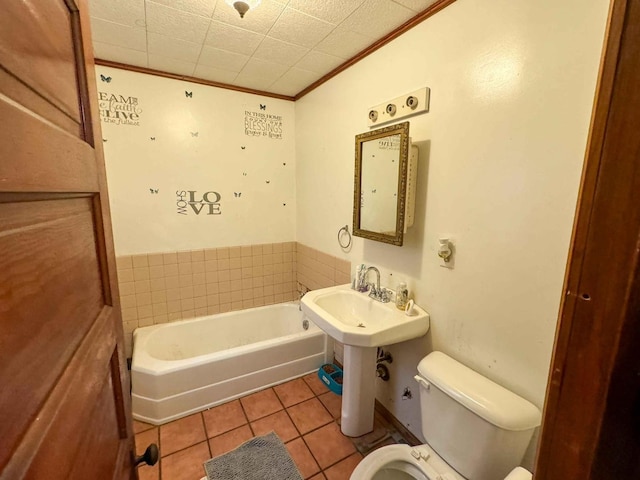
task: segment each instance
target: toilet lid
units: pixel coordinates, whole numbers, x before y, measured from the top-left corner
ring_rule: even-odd
[[[351,480],[393,480],[397,479],[406,480],[412,479],[421,480],[466,480],[436,454],[427,444],[414,447],[407,445],[392,445],[381,448],[365,457],[356,468],[351,476]]]

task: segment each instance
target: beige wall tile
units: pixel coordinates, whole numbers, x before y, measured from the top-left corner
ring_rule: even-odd
[[[225,247],[226,248],[220,248],[216,249],[217,258],[220,259],[229,259],[230,257],[230,253],[229,248]]]
[[[139,321],[145,318],[148,318],[153,316],[152,306],[150,304],[148,305],[138,306],[138,319]]]
[[[153,266],[157,266],[162,265],[164,264],[163,255],[164,254],[149,254],[148,257],[148,263],[150,267]]]
[[[167,303],[167,305],[169,317],[171,320],[171,314],[178,312],[181,312],[181,301],[179,300],[172,300]]]
[[[218,305],[212,305],[214,306],[209,306],[207,307],[207,311],[208,315],[214,315],[220,313],[220,306]]]
[[[189,299],[193,298],[193,286],[188,286],[184,287],[180,287],[180,295],[181,299]]]
[[[241,246],[241,257],[251,257],[252,255],[252,246]]]
[[[172,289],[167,289],[166,291],[167,301],[171,301],[180,300],[181,296],[181,292],[179,288],[174,288]]]
[[[152,316],[151,316],[140,319],[139,320],[139,327],[143,327],[150,326],[154,324],[154,320]]]
[[[193,284],[193,275],[191,274],[184,274],[179,276],[180,286],[181,287],[185,287],[192,286]]]
[[[135,293],[137,294],[142,293],[147,293],[151,291],[150,288],[150,281],[148,280],[141,280],[143,281],[138,281],[134,282],[135,289]]]
[[[169,253],[164,253],[163,256],[163,261],[164,265],[168,265],[177,264],[178,262],[177,256],[177,252],[173,252]]]
[[[124,270],[119,270],[117,271],[118,279],[119,282],[133,282],[134,280],[133,269],[122,269]]]
[[[151,305],[151,293],[137,293],[135,296],[136,300],[136,304],[138,307],[142,306]]]
[[[195,311],[195,316],[198,317],[206,316],[208,315],[208,311],[207,307],[202,307],[200,308],[196,308]]]
[[[149,274],[149,267],[136,267],[133,269],[134,279],[135,281],[142,280],[148,280],[150,279]]]
[[[188,298],[186,299],[182,299],[181,302],[181,306],[183,313],[188,310],[193,310],[195,307],[193,298]]]
[[[201,284],[199,285],[195,285],[193,286],[194,298],[197,297],[206,296],[207,292],[206,286],[205,284]]]
[[[263,245],[252,245],[251,248],[252,256],[262,256],[263,251],[262,246]]]
[[[179,275],[190,275],[194,272],[192,270],[192,266],[191,262],[187,262],[189,263],[179,263],[178,268]]]
[[[206,296],[207,302],[207,306],[216,306],[220,304],[219,294],[210,294]]]
[[[150,279],[164,278],[165,277],[164,266],[162,265],[155,265],[149,267],[149,275]]]
[[[193,262],[192,265],[192,272],[193,274],[200,273],[204,273],[205,271],[205,262]]]
[[[230,278],[232,281],[235,280],[240,280],[242,277],[242,269],[238,268],[239,269],[234,269],[230,270]]]
[[[152,304],[165,303],[166,303],[167,299],[167,294],[166,290],[162,290],[164,291],[151,292],[152,298]]]
[[[273,253],[273,244],[264,244],[262,245],[263,255],[265,255]]]
[[[116,265],[118,270],[128,269],[132,269],[133,267],[131,256],[123,256],[119,257],[116,257]]]
[[[235,257],[237,258],[232,258],[230,259],[229,268],[232,269],[238,269],[242,268],[242,257]]]
[[[229,258],[239,258],[242,256],[241,253],[241,247],[239,246],[235,247],[230,247],[229,250]]]
[[[150,282],[150,286],[151,292],[161,291],[166,289],[167,287],[164,278],[159,278],[157,279],[151,279]]]
[[[168,314],[163,314],[165,315],[158,315],[153,317],[153,320],[154,324],[159,324],[166,323],[169,321],[168,316]]]
[[[120,297],[120,300],[122,308],[133,308],[137,306],[136,299],[135,295],[126,295]]]
[[[148,258],[146,254],[141,254],[143,255],[135,255],[131,257],[132,259],[133,268],[142,267],[147,267],[149,266],[148,262]]]
[[[217,260],[217,250],[215,249],[205,249],[204,252],[205,257],[205,261]]]
[[[196,250],[192,250],[191,253],[191,261],[194,262],[204,262],[205,258],[204,250],[200,249]]]
[[[191,251],[180,251],[178,252],[177,253],[177,263],[180,264],[187,263],[191,263]]]
[[[205,271],[208,272],[217,272],[218,268],[218,261],[214,259],[215,260],[206,260],[205,263]]]
[[[128,308],[122,308],[122,318],[123,322],[137,320],[138,317],[137,312],[137,308],[135,307],[130,307]]]
[[[207,283],[206,286],[206,290],[208,295],[215,294],[219,293],[219,285],[216,281],[216,283]]]
[[[178,276],[179,274],[179,267],[177,263],[176,264],[164,265],[164,273],[165,277]]]
[[[204,285],[207,283],[206,279],[206,275],[203,271],[203,273],[194,273],[192,277],[193,285]]]
[[[133,282],[123,282],[119,284],[119,288],[120,296],[129,295],[135,294],[135,283]]]
[[[171,322],[175,321],[182,320],[182,312],[180,311],[176,312],[170,312],[168,315],[168,321]]]
[[[230,259],[228,258],[220,259],[219,257],[218,262],[218,271],[229,270],[230,268]]]
[[[168,313],[168,309],[167,304],[166,302],[162,303],[152,304],[152,313],[154,317],[155,317],[159,315],[163,315]]]

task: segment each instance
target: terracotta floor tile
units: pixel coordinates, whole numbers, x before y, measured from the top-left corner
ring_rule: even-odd
[[[311,389],[315,395],[319,395],[329,391],[328,387],[320,380],[316,372],[309,374],[304,376],[303,379]]]
[[[253,431],[256,436],[264,435],[272,431],[274,431],[283,442],[287,442],[299,436],[300,435],[286,412],[283,410],[281,411],[255,421],[250,424]]]
[[[347,457],[356,451],[355,447],[349,438],[341,434],[338,424],[333,422],[304,436],[304,439],[321,468],[323,469]]]
[[[240,399],[242,405],[249,421],[252,421],[276,412],[284,408],[278,399],[274,391],[270,388],[250,395]]]
[[[201,413],[199,413],[174,421],[160,427],[160,438],[161,456],[166,456],[178,451],[206,440],[206,436]]]
[[[331,414],[335,418],[341,418],[341,407],[342,397],[331,392],[326,393],[318,396],[319,399]]]
[[[331,467],[324,471],[327,480],[349,480],[351,475],[351,474],[358,464],[363,457],[358,453],[354,453],[354,454],[341,461],[337,464]]]
[[[307,479],[320,471],[320,468],[307,447],[302,438],[298,438],[286,444],[287,449],[303,478]]]
[[[239,401],[235,400],[202,412],[205,424],[207,436],[209,438],[216,436],[231,430],[248,423]]]
[[[161,459],[162,477],[165,480],[200,480],[205,474],[203,463],[210,458],[209,448],[206,442],[202,442],[186,449],[168,456]]]
[[[212,458],[228,452],[234,449],[253,437],[253,434],[248,425],[245,425],[220,435],[209,439],[209,444]]]
[[[134,434],[137,434],[155,427],[154,425],[149,424],[135,420],[133,420],[133,424]]]
[[[137,468],[138,476],[138,480],[159,480],[160,471],[159,466],[160,462],[159,461],[153,466],[143,465]]]
[[[159,446],[159,442],[158,435],[159,430],[158,427],[154,427],[153,429],[144,431],[144,432],[136,434],[135,437],[136,455],[142,455],[146,449],[150,445],[148,444],[154,443]]]
[[[316,397],[288,408],[287,410],[296,427],[297,427],[301,434],[305,434],[334,420],[331,415],[323,405]]]
[[[310,478],[309,480],[326,480],[326,477],[322,474],[324,473],[320,473]]]
[[[310,398],[314,397],[314,393],[305,382],[303,379],[299,378],[283,384],[275,386],[274,389],[279,398],[284,406],[287,407],[294,405]]]

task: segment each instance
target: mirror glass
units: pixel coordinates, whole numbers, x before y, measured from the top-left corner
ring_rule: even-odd
[[[403,123],[361,134],[356,136],[355,180],[354,187],[354,235],[396,245],[402,245],[403,240],[405,203],[409,140],[409,122]]]

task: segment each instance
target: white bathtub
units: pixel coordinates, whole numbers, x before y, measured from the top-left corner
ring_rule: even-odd
[[[314,371],[327,361],[329,345],[328,337],[310,321],[307,331],[303,327],[303,317],[297,304],[289,303],[249,309],[137,329],[134,333],[134,347],[132,365],[132,411],[135,419],[156,425],[162,424]]]

